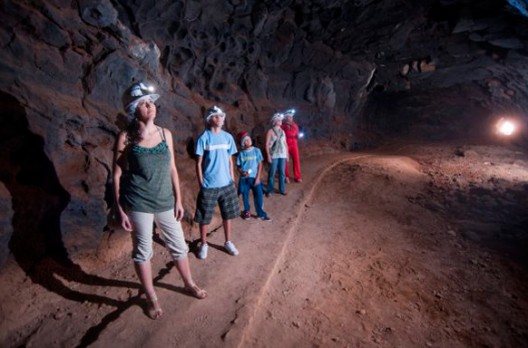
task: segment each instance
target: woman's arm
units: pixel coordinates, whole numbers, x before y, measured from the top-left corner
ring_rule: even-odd
[[[113,170],[113,177],[114,195],[115,203],[119,213],[121,222],[121,226],[127,231],[132,231],[132,226],[128,217],[120,203],[120,181],[124,168],[126,164],[126,160],[125,151],[127,139],[127,132],[121,132],[118,136],[116,142],[114,151]]]
[[[274,132],[270,129],[269,129],[266,134],[266,143],[265,147],[268,164],[272,162],[271,157],[270,149],[272,144],[271,145],[272,132]]]
[[[184,215],[184,211],[182,203],[182,199],[180,187],[179,177],[175,161],[174,149],[173,140],[171,132],[167,129],[162,129],[163,133],[164,132],[170,154],[171,161],[170,166],[170,174],[173,190],[175,198],[175,216],[178,221],[182,219]]]

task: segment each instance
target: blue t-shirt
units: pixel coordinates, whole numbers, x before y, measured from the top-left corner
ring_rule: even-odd
[[[230,184],[232,180],[230,169],[230,156],[237,153],[236,145],[232,136],[228,133],[222,130],[218,134],[214,134],[211,130],[205,130],[199,137],[197,141],[195,155],[203,157],[202,163],[203,183],[203,188],[215,188],[224,187]]]
[[[259,161],[260,163],[263,159],[262,154],[259,148],[253,147],[249,151],[244,150],[238,153],[236,165],[243,171],[249,172],[249,177],[255,178],[258,170]]]

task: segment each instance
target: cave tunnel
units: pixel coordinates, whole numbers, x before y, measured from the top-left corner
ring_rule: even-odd
[[[0,328],[0,347],[60,346],[199,347],[521,347],[528,346],[528,75],[528,0],[374,0],[70,1],[7,1],[0,4]],[[164,316],[153,321],[154,301],[143,290],[130,256],[134,247],[129,232],[104,218],[115,213],[112,174],[115,139],[128,125],[122,95],[135,81],[151,84],[159,95],[155,125],[171,131],[185,217],[181,223],[194,282],[208,290],[208,298],[197,301],[182,282],[157,224],[153,224],[153,257],[150,261],[154,286]],[[297,139],[303,180],[291,176],[284,195],[269,191],[262,204],[271,219],[259,219],[250,200],[251,211],[231,220],[231,237],[241,253],[233,258],[225,247],[224,223],[217,207],[207,232],[209,257],[199,260],[200,226],[193,220],[200,188],[196,171],[196,143],[204,128],[204,112],[215,104],[227,113],[223,130],[233,138],[239,152],[243,150],[237,135],[245,130],[263,158],[260,182],[268,183],[267,140],[272,114],[295,108],[294,120],[305,136]]]

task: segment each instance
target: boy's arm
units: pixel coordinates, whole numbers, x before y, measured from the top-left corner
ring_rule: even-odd
[[[234,183],[235,180],[234,169],[233,156],[229,156],[230,166],[230,174]]]
[[[260,177],[263,165],[262,166],[262,161],[259,161],[258,163],[258,167],[257,172],[255,177],[255,181],[254,184],[257,185],[260,183]]]
[[[196,171],[198,183],[200,188],[203,186],[203,176],[202,165],[203,157],[201,156],[197,156],[196,165]]]
[[[242,177],[247,176],[248,174],[247,172],[242,170],[243,162],[241,159],[241,152],[239,152],[237,156],[237,159],[235,164],[237,169],[237,171],[240,175]]]

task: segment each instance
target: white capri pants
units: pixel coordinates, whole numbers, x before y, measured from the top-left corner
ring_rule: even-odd
[[[159,213],[148,213],[129,211],[127,213],[134,229],[133,233],[133,246],[132,257],[135,263],[143,263],[149,261],[153,256],[153,250],[152,246],[153,240],[153,222],[155,221],[157,225],[162,231],[162,237],[170,254],[174,260],[179,260],[186,257],[189,249],[184,237],[183,231],[180,222],[176,220],[173,209]]]

